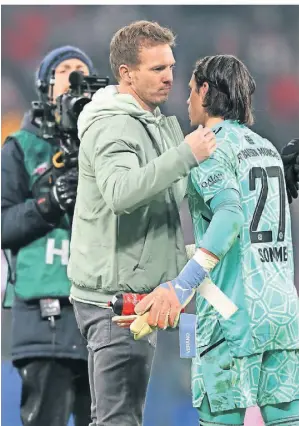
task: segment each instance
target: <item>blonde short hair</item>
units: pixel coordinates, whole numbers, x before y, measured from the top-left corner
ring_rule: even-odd
[[[172,48],[175,44],[175,36],[171,30],[165,27],[160,26],[157,22],[151,22],[143,20],[134,22],[133,23],[118,30],[113,37],[110,44],[110,61],[111,69],[116,79],[120,80],[119,67],[123,64],[134,66],[139,64],[139,52],[142,47],[150,47],[162,44],[167,44]]]

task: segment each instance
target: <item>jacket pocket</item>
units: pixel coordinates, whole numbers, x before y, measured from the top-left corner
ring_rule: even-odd
[[[78,326],[82,335],[87,341],[87,348],[93,351],[96,351],[101,348],[108,345],[111,340],[111,324],[112,312],[110,309],[102,308],[98,306],[75,301],[74,300],[73,305],[74,311]]]
[[[137,269],[142,269],[142,270],[146,269],[146,264],[150,261],[151,257],[152,238],[151,233],[151,225],[152,223],[150,219],[147,228],[145,232],[145,236],[143,245],[139,259],[138,263],[133,267],[133,272]]]
[[[118,217],[117,242],[117,249],[116,253],[117,257],[116,263],[119,280],[121,282],[128,276],[130,276],[137,269],[143,269],[147,262],[150,256],[150,250],[151,244],[149,240],[152,231],[153,221],[149,212],[149,207],[141,207],[130,215],[123,215]]]

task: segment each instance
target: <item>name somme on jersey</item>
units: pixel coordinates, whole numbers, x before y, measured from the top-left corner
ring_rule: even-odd
[[[279,154],[275,151],[269,148],[249,148],[241,151],[240,151],[237,156],[240,163],[242,159],[243,160],[246,160],[247,158],[261,156],[268,156],[273,157],[277,159],[281,159],[280,158]]]
[[[260,260],[262,263],[267,262],[265,263],[282,262],[287,262],[288,260],[288,253],[286,245],[281,247],[276,247],[260,248],[259,247],[258,252],[260,256]]]

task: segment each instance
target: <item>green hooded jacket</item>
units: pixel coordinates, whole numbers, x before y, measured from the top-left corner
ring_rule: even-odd
[[[176,118],[163,116],[158,108],[152,113],[141,108],[137,102],[131,95],[118,93],[115,86],[109,86],[95,93],[92,101],[86,105],[78,120],[79,137],[81,141],[79,156],[79,180],[76,206],[74,215],[68,275],[72,282],[71,295],[74,299],[94,303],[103,303],[111,299],[111,295],[120,292],[134,292],[141,293],[150,292],[160,283],[175,278],[186,263],[186,255],[178,211],[186,190],[186,178],[190,170],[198,164],[188,144],[184,143],[184,137]]]

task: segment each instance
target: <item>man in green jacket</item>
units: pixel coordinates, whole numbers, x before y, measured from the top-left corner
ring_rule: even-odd
[[[147,340],[133,341],[128,329],[121,328],[111,322],[112,312],[107,306],[114,294],[126,292],[149,293],[160,283],[175,277],[187,261],[179,217],[178,209],[186,190],[186,178],[191,169],[207,158],[215,150],[215,138],[210,129],[201,127],[184,138],[176,118],[162,116],[158,106],[167,100],[173,81],[173,69],[175,62],[172,51],[174,36],[171,31],[154,23],[141,21],[123,28],[114,35],[110,47],[111,68],[120,85],[99,90],[80,115],[78,122],[79,137],[81,141],[79,157],[79,180],[73,227],[68,275],[72,282],[71,294],[79,328],[88,342],[89,356],[89,375],[92,398],[92,425],[133,426],[141,424],[142,409],[149,373],[151,351]]]

